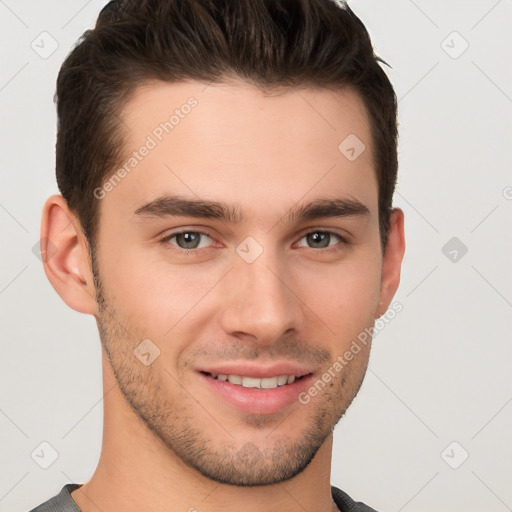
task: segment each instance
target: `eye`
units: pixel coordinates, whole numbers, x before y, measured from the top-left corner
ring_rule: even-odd
[[[207,234],[199,231],[193,231],[184,231],[173,233],[161,239],[162,243],[166,244],[170,243],[172,245],[176,246],[177,250],[184,253],[191,253],[195,249],[200,249],[208,246],[208,244],[201,245],[201,237],[205,237],[212,240]],[[174,239],[176,243],[170,242]]]
[[[208,241],[202,243],[205,238],[212,241],[212,238],[207,234],[200,231],[184,230],[179,232],[175,232],[167,235],[161,239],[161,243],[165,246],[172,245],[177,252],[186,255],[192,255],[202,249],[209,247]],[[300,240],[305,240],[308,247],[319,253],[324,253],[338,250],[350,244],[345,238],[338,234],[330,231],[315,230],[309,232],[302,236]],[[300,247],[305,247],[300,242],[296,245]]]
[[[336,233],[328,231],[321,231],[317,230],[315,231],[311,231],[305,234],[301,239],[301,240],[305,239],[308,244],[314,245],[310,248],[319,250],[323,252],[322,249],[330,248],[334,245],[339,245],[343,246],[348,245],[347,240],[340,235]],[[332,238],[339,243],[330,243],[334,240]]]

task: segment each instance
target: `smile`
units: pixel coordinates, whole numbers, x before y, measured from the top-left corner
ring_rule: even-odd
[[[292,384],[296,379],[296,375],[283,375],[271,377],[257,378],[246,376],[218,374],[207,373],[211,378],[222,381],[227,381],[232,384],[248,388],[268,389],[272,389],[289,384]]]

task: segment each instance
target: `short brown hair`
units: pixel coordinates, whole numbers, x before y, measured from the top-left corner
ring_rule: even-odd
[[[137,86],[157,80],[172,82],[191,80],[219,83],[233,77],[238,77],[263,89],[308,86],[338,90],[350,86],[361,96],[370,118],[379,193],[379,225],[382,250],[386,248],[392,201],[397,175],[397,100],[392,85],[378,63],[384,61],[375,55],[367,29],[346,3],[324,0],[120,0],[111,2],[101,11],[94,29],[85,31],[65,60],[59,72],[55,97],[58,117],[56,152],[56,175],[60,192],[79,220],[92,252],[96,244],[99,221],[99,202],[93,193],[120,164],[123,148],[123,127],[119,115]]]

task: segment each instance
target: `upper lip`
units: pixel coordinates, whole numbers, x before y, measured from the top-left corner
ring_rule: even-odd
[[[210,373],[216,375],[222,374],[227,375],[245,376],[255,378],[265,378],[285,375],[289,376],[292,375],[299,377],[312,373],[313,371],[303,366],[300,366],[295,363],[287,362],[282,362],[269,365],[264,365],[253,363],[245,363],[231,364],[225,363],[199,368],[198,371],[206,373]]]

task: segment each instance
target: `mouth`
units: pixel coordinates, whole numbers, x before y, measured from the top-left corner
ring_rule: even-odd
[[[208,372],[200,372],[213,379],[226,382],[226,381],[234,385],[241,386],[245,388],[268,389],[276,389],[276,388],[289,385],[303,378],[309,374],[297,376],[295,375],[283,375],[259,378],[255,377],[229,374],[216,374]]]
[[[272,371],[260,369],[256,370],[245,367],[228,373],[217,373],[218,369],[212,371],[200,370],[196,374],[199,378],[199,382],[209,396],[208,401],[212,405],[219,403],[222,407],[227,406],[238,412],[262,415],[270,415],[279,413],[292,407],[303,407],[297,397],[313,383],[314,373],[288,367]],[[239,371],[245,368],[245,372]]]

